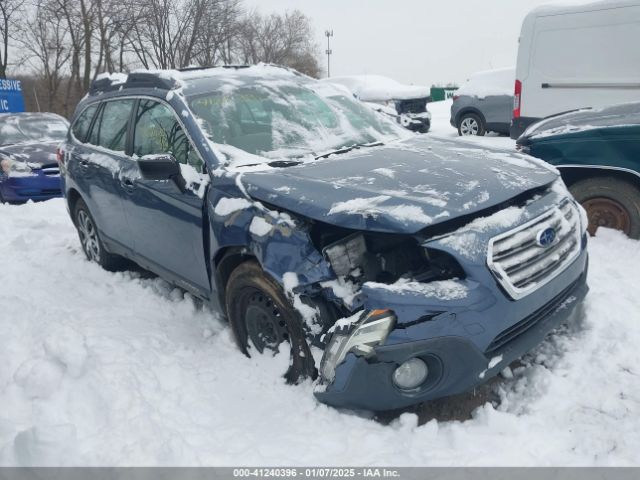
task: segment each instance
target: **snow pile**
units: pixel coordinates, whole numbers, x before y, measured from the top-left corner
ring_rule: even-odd
[[[375,217],[381,214],[389,215],[395,219],[405,223],[418,222],[426,224],[430,224],[433,220],[431,216],[426,215],[420,206],[413,205],[399,205],[386,207],[380,204],[390,199],[390,195],[381,195],[376,197],[364,198],[357,198],[333,204],[328,213],[330,215],[344,213],[354,215],[360,215],[364,217]]]
[[[355,75],[349,76],[332,77],[321,81],[342,85],[349,89],[355,96],[361,100],[369,102],[374,102],[392,100],[402,100],[407,99],[422,98],[430,96],[430,87],[425,86],[407,85],[402,84],[390,78],[378,75]]]
[[[118,72],[108,73],[110,72],[104,72],[97,75],[95,79],[97,81],[108,79],[112,85],[118,85],[126,83],[128,76],[126,73]]]
[[[386,284],[374,282],[367,282],[363,285],[374,290],[383,290],[400,294],[412,294],[444,300],[457,300],[466,298],[468,294],[468,290],[465,284],[456,280],[433,281],[428,283],[423,283],[412,281],[405,279],[401,279],[392,284]]]
[[[474,96],[479,98],[483,98],[494,95],[507,95],[512,96],[514,92],[515,74],[515,68],[511,67],[480,72],[473,74],[465,84],[456,91],[456,95],[463,95]]]
[[[249,208],[253,205],[251,202],[243,198],[222,197],[214,207],[214,213],[219,216],[227,216],[234,212]]]
[[[280,376],[290,361],[286,353],[248,358],[238,351],[228,325],[189,295],[161,280],[136,273],[109,273],[86,261],[62,199],[44,203],[19,206],[0,205],[0,244],[4,284],[0,292],[0,465],[479,465],[640,465],[640,335],[638,281],[640,242],[628,240],[619,233],[601,229],[591,242],[590,291],[580,325],[557,332],[540,346],[498,386],[502,404],[479,407],[469,421],[436,422],[418,426],[416,414],[406,413],[389,426],[317,403],[311,382],[288,387]]]
[[[268,222],[264,217],[254,216],[251,222],[249,229],[251,233],[259,237],[265,236],[271,232],[274,226]]]

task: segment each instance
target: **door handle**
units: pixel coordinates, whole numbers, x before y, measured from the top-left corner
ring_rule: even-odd
[[[89,165],[89,161],[87,159],[83,158],[81,158],[79,162],[79,165],[83,167],[88,167]]]

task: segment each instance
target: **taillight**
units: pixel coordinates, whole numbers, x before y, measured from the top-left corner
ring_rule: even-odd
[[[62,148],[58,147],[56,150],[56,157],[57,161],[60,165],[60,166],[64,165],[64,150],[63,152]]]
[[[455,95],[452,97],[453,101],[456,101],[459,97],[459,95]]]
[[[519,118],[521,111],[521,102],[522,84],[520,80],[515,80],[513,111],[513,118]]]

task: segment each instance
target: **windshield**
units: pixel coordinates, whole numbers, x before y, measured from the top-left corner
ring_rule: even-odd
[[[355,99],[349,97],[349,93],[329,85],[317,83],[302,84],[284,81],[239,86],[228,85],[213,92],[188,97],[190,107],[214,143],[221,145],[230,145],[248,153],[271,159],[294,158],[309,155],[315,156],[338,149],[394,139],[403,133],[398,127]]]
[[[40,141],[59,141],[64,140],[69,125],[62,118],[44,116],[40,117],[28,117],[8,116],[10,117],[0,119],[0,145],[7,145],[25,142]]]

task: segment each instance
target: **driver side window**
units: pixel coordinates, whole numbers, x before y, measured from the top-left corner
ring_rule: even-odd
[[[197,171],[202,171],[202,161],[193,147],[171,108],[159,102],[144,99],[140,101],[136,115],[136,119],[133,146],[133,153],[138,156],[158,154],[171,154],[177,159],[179,163],[192,165]]]

